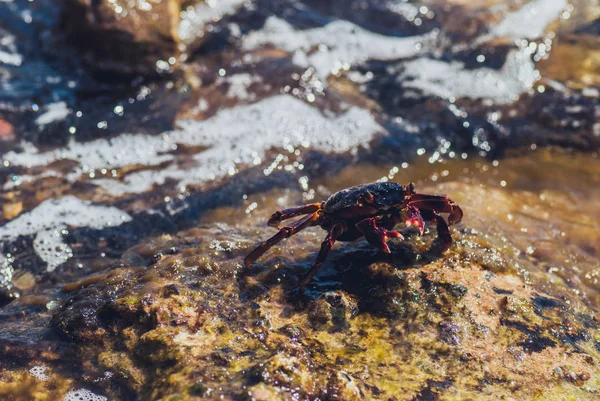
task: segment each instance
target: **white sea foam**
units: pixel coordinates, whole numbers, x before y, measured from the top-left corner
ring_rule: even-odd
[[[40,128],[53,122],[63,120],[69,115],[70,111],[68,108],[66,103],[61,101],[62,102],[51,103],[45,106],[45,111],[36,118],[35,122]]]
[[[460,98],[460,97],[489,99],[499,103],[509,103],[515,100],[523,93],[532,88],[539,76],[531,57],[531,49],[521,46],[508,53],[505,63],[499,71],[489,68],[465,69],[463,64],[459,62],[449,62],[424,58],[409,61],[404,64],[405,71],[401,77],[404,81],[404,86],[418,88],[427,93],[446,98]],[[558,18],[567,5],[567,0],[534,0],[515,11],[507,13],[504,19],[498,24],[492,27],[488,33],[479,38],[474,42],[481,43],[499,37],[505,37],[517,41],[524,39],[532,39],[542,36],[548,25]]]
[[[86,389],[75,389],[68,392],[65,396],[64,401],[106,401],[109,399],[104,396],[98,395]]]
[[[234,13],[244,4],[245,0],[209,0],[192,6],[188,6],[183,17],[179,23],[178,32],[179,38],[185,42],[190,42],[196,37],[201,34],[202,30],[206,24],[220,20],[223,16]]]
[[[33,145],[24,143],[22,153],[8,152],[3,159],[17,166],[43,166],[60,159],[77,160],[81,165],[68,177],[75,180],[85,171],[138,164],[155,165],[176,159],[169,151],[178,144],[209,147],[193,156],[196,164],[185,170],[174,164],[157,171],[144,171],[128,174],[122,182],[104,178],[94,181],[115,195],[126,192],[138,192],[148,189],[154,184],[160,184],[169,178],[177,180],[183,185],[192,183],[196,184],[225,176],[239,165],[250,164],[263,158],[266,151],[272,148],[303,147],[338,153],[346,152],[362,144],[367,144],[376,134],[385,132],[368,111],[352,106],[343,113],[329,117],[300,100],[288,95],[278,95],[250,105],[242,105],[220,111],[213,117],[205,121],[181,120],[177,123],[179,129],[156,136],[126,134],[110,139],[101,139],[84,143],[72,142],[64,148],[47,152],[39,152]]]
[[[435,95],[444,98],[478,98],[491,99],[498,103],[509,103],[515,100],[518,96],[532,87],[536,79],[536,71],[529,52],[524,48],[523,50],[513,50],[508,53],[504,66],[499,70],[483,68],[469,70],[465,69],[463,63],[457,62],[448,62],[424,58],[415,59],[404,64],[405,71],[399,78],[405,87],[418,88],[426,93]]]
[[[22,56],[20,54],[10,53],[0,50],[0,63],[2,63],[16,66],[20,66],[23,60]]]
[[[407,19],[407,20],[412,21],[419,15],[419,7],[414,4],[405,1],[399,0],[401,1],[389,1],[385,3],[385,8],[389,11],[396,14],[400,15]]]
[[[566,8],[568,4],[567,0],[535,0],[525,4],[519,9],[515,11],[507,13],[504,19],[496,25],[491,27],[488,34],[481,37],[480,42],[499,37],[504,37],[516,40],[519,39],[534,39],[542,36],[548,25],[559,17],[562,11]]]
[[[229,85],[227,96],[231,98],[236,98],[243,101],[252,100],[255,98],[255,94],[248,92],[248,87],[253,83],[259,81],[260,77],[253,77],[252,75],[245,73],[240,74],[236,74],[231,76],[226,79]]]
[[[43,365],[36,365],[29,369],[29,371],[30,375],[41,381],[46,381],[50,379],[49,371],[48,367],[47,367]]]
[[[23,57],[17,51],[15,40],[15,36],[0,30],[0,63],[7,64],[5,65],[20,66],[23,61]]]
[[[14,270],[12,266],[12,262],[14,261],[12,256],[8,257],[0,253],[0,285],[5,286],[9,286],[10,288],[12,278],[14,273]]]
[[[321,77],[326,77],[330,72],[368,60],[393,60],[407,58],[415,55],[418,48],[425,51],[432,48],[429,44],[436,36],[437,30],[424,35],[405,38],[390,37],[370,32],[347,21],[336,20],[322,27],[303,30],[295,29],[287,22],[277,17],[269,17],[261,30],[249,33],[244,38],[243,49],[250,50],[270,45],[293,53],[292,59],[295,64],[304,67],[313,66]],[[462,97],[490,99],[499,103],[507,103],[515,100],[518,96],[531,88],[537,78],[535,67],[526,50],[516,49],[509,53],[504,66],[500,71],[488,68],[465,69],[462,62],[449,62],[423,57],[405,62],[405,72],[401,78],[411,78],[405,86],[418,88],[430,94],[448,98],[458,98]],[[515,11],[507,13],[503,21],[492,27],[489,32],[475,41],[479,43],[498,37],[507,37],[514,40],[540,37],[550,23],[558,18],[567,5],[567,0],[534,0]],[[390,11],[412,17],[419,11],[412,4],[390,3]]]
[[[303,30],[297,30],[284,20],[277,17],[271,16],[266,21],[262,29],[248,34],[244,37],[242,46],[246,50],[251,50],[269,45],[291,52],[295,52],[294,61],[304,60],[298,64],[304,67],[313,66],[321,78],[325,78],[329,73],[346,65],[354,65],[370,59],[381,60],[395,60],[414,56],[425,45],[437,36],[437,31],[422,35],[403,38],[381,35],[366,30],[352,23],[342,20],[335,20],[322,27]],[[310,53],[314,48],[319,50]]]
[[[89,227],[97,229],[116,226],[132,219],[128,214],[114,207],[94,205],[87,201],[83,201],[73,196],[66,196],[62,198],[46,200],[29,212],[22,214],[13,220],[0,227],[0,241],[11,241],[22,235],[35,235],[33,247],[38,256],[47,263],[47,270],[52,271],[59,265],[69,259],[72,255],[72,250],[63,240],[63,233],[69,226],[80,227]],[[9,257],[0,254],[0,261],[5,265],[9,265]]]

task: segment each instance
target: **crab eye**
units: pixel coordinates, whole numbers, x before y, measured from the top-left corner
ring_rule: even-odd
[[[415,186],[413,182],[410,182],[409,185],[408,189],[409,193],[414,193],[415,191]]]

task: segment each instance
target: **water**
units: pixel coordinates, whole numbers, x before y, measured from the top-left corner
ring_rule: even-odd
[[[7,366],[19,374],[19,368],[40,366],[41,349],[47,348],[64,358],[51,321],[76,288],[107,279],[107,272],[147,267],[155,259],[188,246],[179,233],[202,227],[188,236],[208,253],[225,251],[228,272],[257,241],[272,233],[262,227],[273,210],[321,200],[341,188],[375,180],[414,181],[420,193],[446,193],[466,211],[456,255],[490,267],[493,263],[476,256],[475,241],[497,250],[502,272],[518,278],[533,291],[569,300],[593,315],[599,306],[600,180],[600,104],[598,4],[587,0],[482,1],[251,1],[193,2],[178,11],[170,1],[140,2],[135,7],[111,4],[101,19],[79,18],[78,3],[0,0],[0,183],[2,187],[0,223],[0,338]],[[62,381],[55,396],[104,399],[102,394],[138,397],[153,388],[149,383],[118,392],[112,378],[119,368],[105,369],[110,378],[83,379],[74,374],[78,364],[52,362]],[[341,273],[358,245],[360,261],[377,258],[361,244],[344,244],[324,267],[309,294],[313,299],[328,291],[360,292]],[[309,267],[324,233],[321,229],[310,229],[271,254],[289,277]],[[118,294],[130,276],[115,272],[113,294],[101,283],[87,313]],[[48,392],[43,380],[26,372],[13,381],[32,392]],[[93,24],[115,17],[137,42]],[[29,349],[25,362],[15,362],[14,349]],[[244,286],[222,290],[248,296]],[[196,289],[193,279],[183,274],[182,282]],[[377,309],[367,302],[367,311],[377,316]],[[403,264],[412,257],[399,250]]]

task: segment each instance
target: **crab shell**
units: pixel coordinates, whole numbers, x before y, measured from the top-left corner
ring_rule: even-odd
[[[375,183],[363,184],[341,190],[331,195],[325,202],[322,209],[327,213],[334,213],[346,208],[364,206],[365,199],[372,199],[368,206],[381,210],[385,210],[403,203],[410,191],[406,186],[393,182],[379,182]]]

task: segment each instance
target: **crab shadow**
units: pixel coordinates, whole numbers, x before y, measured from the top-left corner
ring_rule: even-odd
[[[441,258],[443,251],[440,241],[429,232],[423,239],[429,245],[424,251],[413,244],[410,235],[405,235],[405,241],[389,242],[391,253],[384,253],[374,248],[363,239],[354,242],[338,244],[331,252],[320,270],[303,290],[298,285],[310,268],[316,257],[317,251],[300,260],[293,260],[283,256],[266,257],[264,262],[256,262],[252,269],[246,269],[239,274],[238,279],[241,295],[250,301],[266,297],[278,290],[286,307],[283,313],[301,313],[311,306],[316,300],[337,297],[342,294],[356,300],[359,311],[378,315],[387,314],[387,305],[394,302],[392,294],[403,289],[405,283],[401,273],[407,270],[421,267]]]

